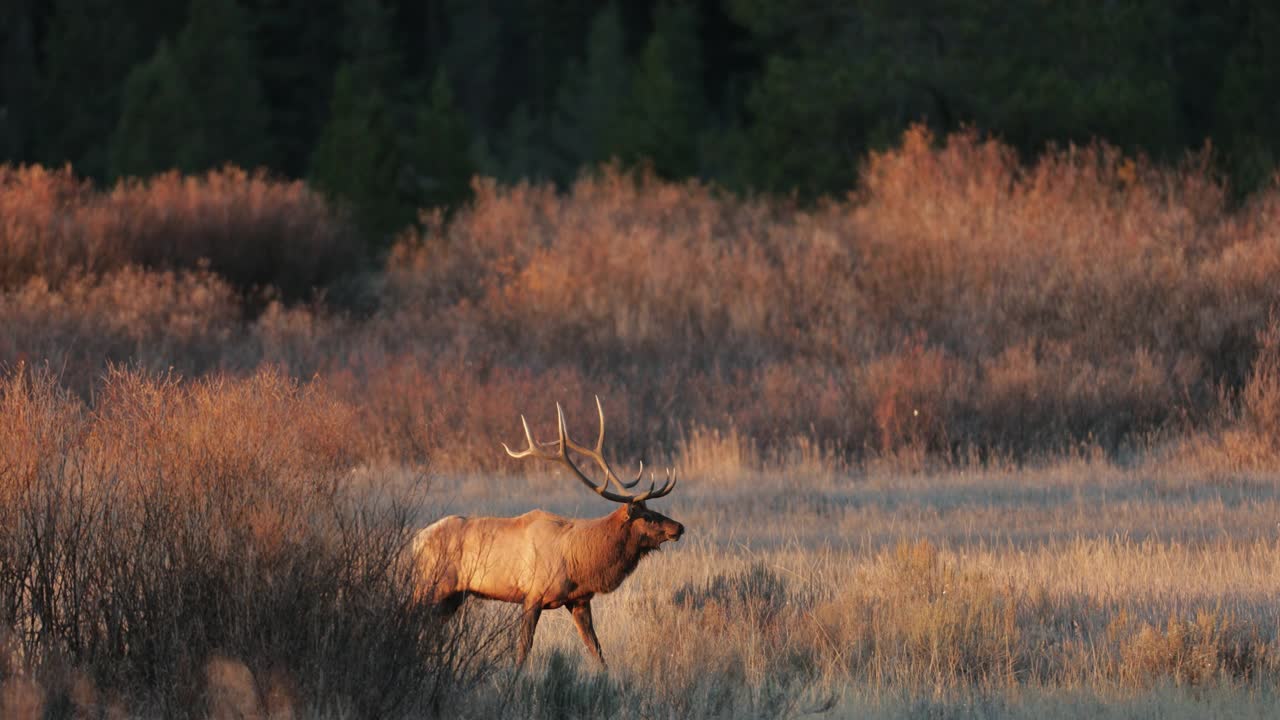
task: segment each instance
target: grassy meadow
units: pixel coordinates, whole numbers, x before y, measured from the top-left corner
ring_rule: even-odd
[[[1259,481],[1214,485],[1172,470],[1128,471],[1086,458],[1034,469],[971,469],[908,477],[892,472],[856,477],[815,477],[797,473],[754,473],[726,478],[722,484],[686,486],[662,505],[691,529],[682,542],[647,561],[619,591],[592,604],[616,693],[596,693],[596,679],[567,613],[553,612],[543,618],[530,676],[535,693],[506,707],[514,715],[761,717],[824,715],[835,717],[1265,717],[1274,713],[1280,612],[1274,601],[1280,577],[1274,483]],[[445,484],[456,504],[484,512],[513,513],[536,504],[574,515],[600,511],[564,478],[495,494],[493,484],[515,479],[473,478]]]
[[[476,180],[474,202],[450,215],[428,211],[378,253],[364,250],[346,212],[304,186],[230,168],[203,176],[163,175],[96,189],[64,169],[0,168],[0,717],[469,717],[1268,717],[1280,698],[1280,237],[1280,190],[1264,190],[1236,204],[1201,156],[1164,168],[1100,145],[1051,150],[1033,164],[971,132],[938,139],[917,128],[864,162],[858,192],[809,206],[600,167],[567,188]],[[654,507],[687,525],[685,538],[646,560],[620,590],[593,603],[609,674],[588,664],[567,612],[545,613],[527,670],[512,668],[516,608],[473,602],[449,624],[415,602],[403,551],[413,530],[446,513],[515,515],[534,508],[589,518],[613,509],[565,474],[507,459],[499,443],[519,444],[522,412],[538,437],[552,437],[557,400],[579,440],[590,436],[596,393],[603,399],[614,465],[674,466],[682,484]]]

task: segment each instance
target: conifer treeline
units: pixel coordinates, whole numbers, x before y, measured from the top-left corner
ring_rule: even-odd
[[[73,165],[77,172],[102,181],[174,168],[194,172],[230,162],[302,179],[350,202],[368,228],[398,228],[420,207],[453,204],[466,196],[471,174],[566,182],[583,167],[611,159],[649,163],[661,177],[705,177],[735,189],[798,192],[803,198],[851,189],[865,151],[894,141],[909,123],[922,120],[943,133],[965,125],[996,134],[1029,155],[1049,144],[1098,139],[1169,161],[1211,140],[1220,166],[1240,189],[1258,186],[1272,174],[1280,147],[1280,51],[1280,11],[1271,3],[1141,0],[1114,3],[958,0],[869,0],[852,4],[815,0],[706,0],[652,5],[574,0],[10,0],[0,14],[0,161]]]

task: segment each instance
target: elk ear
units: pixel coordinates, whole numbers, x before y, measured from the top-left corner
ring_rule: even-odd
[[[644,508],[643,507],[642,503],[634,502],[629,502],[627,505],[627,513],[628,519],[634,519],[640,516]]]

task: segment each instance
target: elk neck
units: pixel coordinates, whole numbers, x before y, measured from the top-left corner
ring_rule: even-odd
[[[574,580],[578,585],[595,593],[607,593],[617,588],[635,569],[639,561],[647,552],[640,544],[638,536],[631,531],[631,527],[627,520],[627,510],[625,506],[603,517],[576,521],[570,534],[565,552],[576,576]]]

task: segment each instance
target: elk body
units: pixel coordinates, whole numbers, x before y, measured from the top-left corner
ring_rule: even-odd
[[[563,607],[570,612],[587,650],[601,665],[605,663],[593,625],[590,602],[595,595],[613,592],[635,569],[641,559],[667,541],[678,540],[685,530],[681,524],[647,507],[646,501],[666,496],[675,487],[675,478],[669,472],[663,486],[632,495],[628,491],[640,482],[640,474],[626,484],[617,478],[603,456],[604,416],[597,397],[601,431],[594,449],[575,444],[569,436],[561,407],[557,404],[559,440],[548,443],[535,442],[522,415],[527,448],[518,453],[503,445],[512,458],[540,458],[560,462],[598,495],[622,506],[605,516],[591,519],[567,518],[537,509],[514,518],[448,516],[418,532],[413,547],[421,579],[419,595],[450,615],[470,596],[522,604],[523,614],[518,639],[518,664],[523,665],[532,645],[541,612]],[[598,485],[579,469],[568,453],[572,451],[596,462],[604,476]]]

